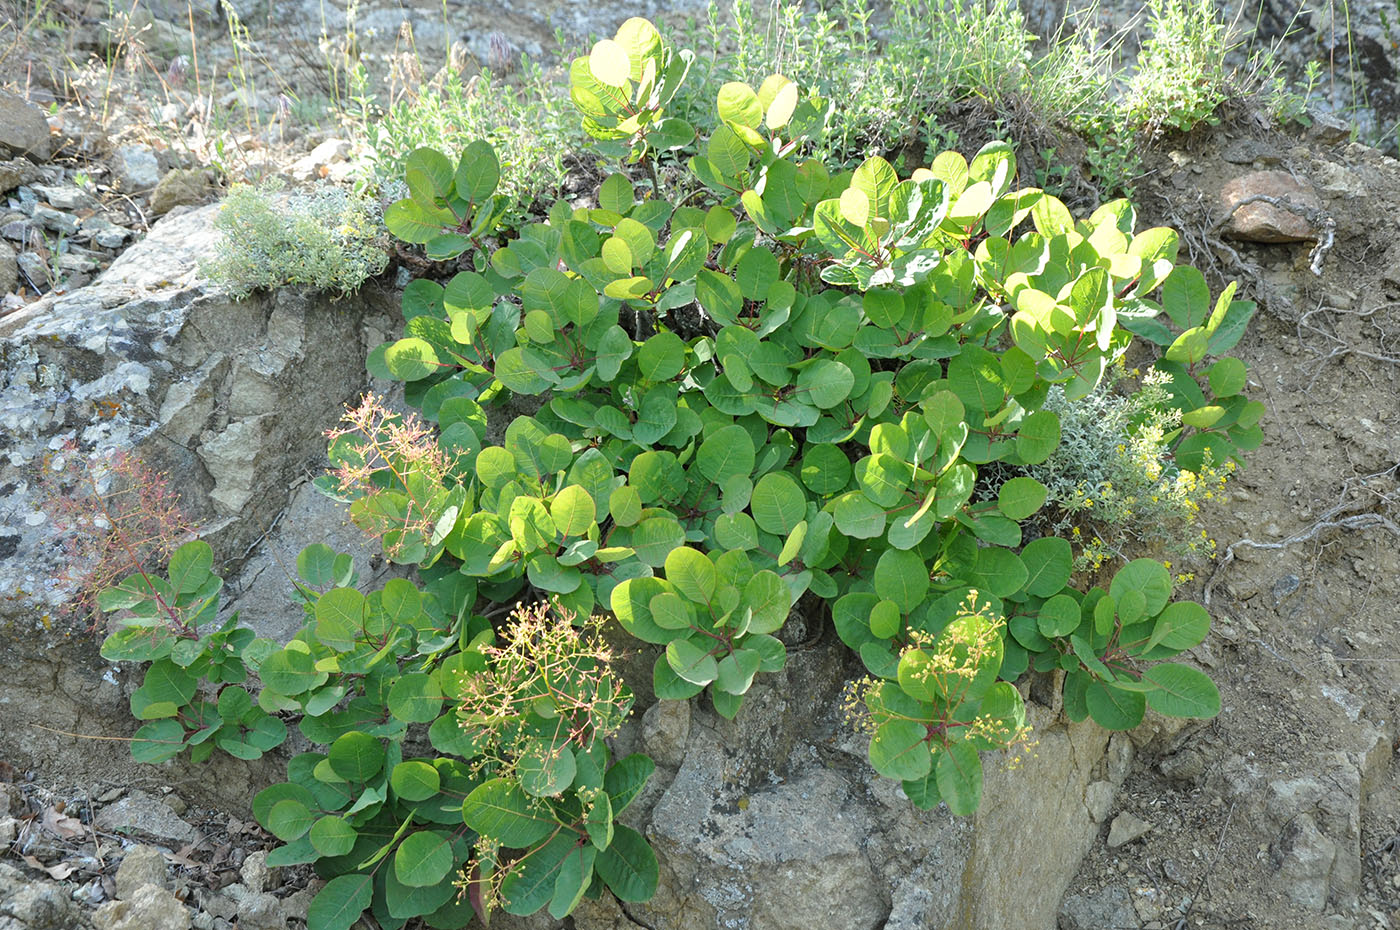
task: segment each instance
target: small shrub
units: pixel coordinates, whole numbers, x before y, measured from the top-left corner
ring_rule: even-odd
[[[85,457],[72,442],[44,460],[45,509],[64,552],[65,562],[60,578],[76,591],[65,612],[70,615],[90,614],[94,629],[100,621],[98,594],[122,578],[164,563],[178,546],[195,532],[195,527],[181,509],[178,494],[170,488],[167,478],[130,452],[114,452],[106,456]]]
[[[271,182],[259,186],[235,185],[222,203],[214,225],[223,234],[215,257],[203,270],[240,299],[253,291],[291,285],[301,285],[346,294],[359,288],[369,278],[382,272],[387,264],[386,242],[378,203],[366,196],[329,185],[282,195],[278,184]]]
[[[1231,94],[1232,72],[1227,69],[1227,56],[1239,45],[1227,24],[1220,19],[1218,5],[1212,0],[1153,0],[1149,4],[1151,36],[1145,41],[1137,63],[1137,71],[1130,82],[1125,108],[1133,123],[1154,132],[1164,127],[1185,131],[1204,121],[1214,122],[1215,111]]]
[[[1051,388],[1044,407],[1060,416],[1061,443],[1047,460],[1022,471],[1048,488],[1044,522],[1046,532],[1070,538],[1077,548],[1076,569],[1096,570],[1112,557],[1128,550],[1144,550],[1160,544],[1169,554],[1209,556],[1213,542],[1195,530],[1195,518],[1204,502],[1219,493],[1235,467],[1234,462],[1206,463],[1198,472],[1177,467],[1171,453],[1171,440],[1181,432],[1181,410],[1172,407],[1164,373],[1149,370],[1138,389],[1122,395],[1108,381],[1082,400],[1069,403],[1060,387]],[[1113,381],[1127,376],[1119,367]],[[984,496],[995,497],[995,483]]]

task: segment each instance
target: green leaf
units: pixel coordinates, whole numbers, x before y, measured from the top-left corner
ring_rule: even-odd
[[[1044,484],[1030,477],[1015,477],[1005,482],[998,492],[998,507],[1004,515],[1013,520],[1024,520],[1039,509],[1043,505],[1049,491]]]
[[[902,618],[898,605],[890,600],[881,600],[876,604],[869,617],[869,624],[871,632],[880,639],[893,639],[899,632],[902,625]]]
[[[1141,723],[1145,713],[1146,699],[1144,693],[1117,688],[1110,683],[1095,679],[1088,684],[1084,695],[1088,712],[1095,722],[1106,729],[1118,731],[1131,729]]]
[[[317,600],[315,610],[317,639],[325,645],[339,652],[345,652],[354,648],[357,639],[363,632],[366,612],[364,596],[353,587],[332,588]]]
[[[869,755],[872,766],[883,776],[904,780],[918,780],[929,773],[933,761],[927,741],[928,731],[925,724],[914,720],[891,720],[881,724],[876,730],[869,745]]]
[[[757,129],[762,121],[764,113],[764,109],[757,95],[751,87],[739,82],[730,82],[723,85],[718,92],[717,108],[720,119],[737,123],[751,129]]]
[[[770,570],[762,570],[754,574],[746,583],[743,592],[743,603],[752,611],[748,631],[755,634],[769,634],[779,629],[786,621],[792,606],[792,596],[788,587],[780,576]]]
[[[351,731],[341,735],[332,744],[328,753],[329,766],[335,774],[352,783],[364,783],[381,771],[385,760],[385,752],[379,740],[362,731]]]
[[[849,457],[835,444],[808,444],[801,463],[800,476],[804,484],[814,493],[820,495],[832,494],[844,490],[850,480],[852,469]]]
[[[621,215],[625,215],[630,212],[635,202],[633,185],[623,172],[615,172],[607,177],[599,189],[598,199],[599,205],[602,209]]]
[[[391,774],[390,783],[396,795],[405,801],[419,801],[424,800],[438,793],[441,785],[440,775],[436,768],[426,762],[414,760],[397,763]]]
[[[323,856],[339,856],[349,854],[354,846],[358,835],[356,830],[347,820],[337,815],[328,815],[320,818],[312,826],[309,832],[309,839],[314,849]]]
[[[171,555],[169,563],[169,575],[172,587],[177,594],[190,594],[199,590],[210,577],[213,563],[213,550],[209,544],[201,540],[195,540],[181,546]]]
[[[606,850],[598,855],[595,866],[597,872],[607,886],[619,900],[633,902],[649,900],[654,894],[659,880],[659,869],[655,854],[642,835],[635,830],[622,824],[617,824],[612,842]]]
[[[936,766],[936,781],[940,793],[952,813],[959,816],[969,816],[975,813],[980,805],[983,786],[983,773],[981,759],[975,748],[965,742],[955,742],[939,753]]]
[[[466,798],[463,805],[463,815],[466,825],[478,833],[492,838],[508,848],[523,849],[532,846],[551,834],[557,827],[557,823],[544,812],[546,808],[537,802],[532,802],[518,785],[504,778],[496,778],[488,781],[474,789]]]
[[[1163,610],[1171,596],[1172,585],[1168,571],[1160,561],[1144,558],[1131,561],[1118,570],[1110,585],[1109,594],[1120,601],[1129,590],[1140,591],[1145,599],[1145,614],[1152,617]]]
[[[369,874],[351,874],[334,877],[323,887],[310,904],[307,915],[307,930],[348,930],[371,905],[373,893],[373,876]]]
[[[806,498],[797,482],[785,472],[769,472],[755,483],[751,501],[751,511],[760,529],[785,538],[806,516]]]
[[[756,457],[753,441],[746,429],[737,425],[730,425],[717,430],[706,438],[697,452],[696,465],[704,476],[717,484],[723,484],[733,478],[750,475],[754,469]]]
[[[594,880],[594,869],[598,849],[591,845],[578,845],[567,853],[559,867],[554,886],[554,892],[549,904],[549,914],[559,920],[568,915],[577,905]],[[606,805],[605,796],[601,804]]]
[[[1058,594],[1048,599],[1040,609],[1037,621],[1039,632],[1047,637],[1062,637],[1070,635],[1079,627],[1082,618],[1079,604],[1070,595]]]
[[[291,842],[306,834],[317,820],[316,815],[301,801],[291,797],[278,802],[269,810],[268,819],[268,831],[284,842]]]
[[[722,691],[737,695],[746,693],[760,668],[761,658],[759,653],[750,649],[738,648],[719,661],[715,686]]]
[[[1204,607],[1192,601],[1180,601],[1168,605],[1158,617],[1145,649],[1149,650],[1159,646],[1177,652],[1194,647],[1204,640],[1209,631],[1210,617]]]
[[[706,605],[713,599],[718,579],[714,564],[705,554],[688,547],[680,547],[668,554],[665,560],[666,578],[674,584],[681,594],[699,604]]]
[[[1024,464],[1038,464],[1045,461],[1054,451],[1060,440],[1060,423],[1055,413],[1047,410],[1040,410],[1031,414],[1022,421],[1016,437],[1016,453]]]
[[[923,559],[913,551],[890,549],[882,554],[876,564],[873,580],[876,593],[883,599],[893,601],[906,615],[922,603],[929,589],[930,579],[929,569]]]
[[[324,543],[315,543],[304,548],[297,556],[297,571],[302,580],[312,587],[322,588],[331,586],[337,579],[336,565],[337,555],[333,549]]]
[[[394,717],[409,723],[428,723],[436,719],[441,711],[443,694],[437,679],[428,673],[415,672],[402,675],[393,685],[387,697],[387,707]]]
[[[518,767],[521,786],[527,794],[537,797],[556,796],[571,785],[577,772],[577,762],[574,752],[564,743],[555,743],[542,739],[534,739],[526,742],[521,752]]]
[[[614,816],[620,815],[642,790],[655,769],[655,763],[648,757],[639,753],[630,755],[620,760],[609,768],[605,776],[604,787],[610,798]]]
[[[588,57],[588,68],[594,78],[603,86],[615,88],[623,88],[627,85],[632,68],[632,64],[627,51],[622,45],[612,39],[604,39],[595,43]]]
[[[1142,679],[1156,686],[1156,690],[1146,692],[1146,703],[1160,713],[1170,716],[1203,719],[1214,718],[1221,710],[1221,699],[1218,689],[1208,676],[1197,669],[1174,663],[1164,663],[1148,668]]]
[[[456,192],[475,202],[480,202],[491,196],[495,192],[500,180],[500,165],[493,147],[483,140],[475,140],[465,147],[455,173]]]
[[[391,374],[397,379],[410,382],[423,379],[437,372],[440,366],[436,353],[432,345],[423,339],[415,337],[409,337],[398,340],[387,348],[385,354],[385,362]]]
[[[707,685],[718,677],[718,667],[715,658],[707,648],[687,639],[675,639],[668,644],[666,650],[667,661],[679,677],[693,684]]]
[[[453,868],[454,860],[451,834],[438,831],[419,831],[411,834],[399,845],[394,857],[395,876],[403,884],[412,887],[421,887],[434,885],[443,880]]]
[[[555,496],[550,505],[550,515],[558,531],[565,537],[584,535],[594,525],[597,517],[594,500],[586,490],[578,485],[571,484],[560,490]]]
[[[131,755],[135,761],[145,763],[157,763],[166,761],[177,755],[184,747],[184,727],[174,719],[162,719],[146,724],[138,729],[131,744]]]

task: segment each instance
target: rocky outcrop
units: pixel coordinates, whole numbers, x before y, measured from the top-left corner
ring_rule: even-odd
[[[112,714],[111,734],[130,732],[119,674],[97,658],[91,640],[68,642],[56,632],[58,608],[73,595],[64,573],[68,557],[45,512],[44,471],[81,467],[83,461],[121,451],[131,451],[168,476],[182,503],[223,559],[239,559],[250,549],[288,505],[290,488],[321,468],[326,447],[323,434],[364,387],[366,347],[381,341],[397,305],[376,289],[343,301],[290,289],[235,302],[204,281],[199,269],[215,242],[212,207],[165,219],[90,285],[67,295],[49,296],[0,319],[0,492],[7,505],[0,513],[0,631],[9,641],[0,654],[0,706],[8,716],[0,738],[0,755],[16,763],[68,750],[77,744],[53,745],[55,737],[28,724],[91,733],[95,714]],[[71,754],[100,766],[124,761],[124,746],[109,753],[89,742]]]

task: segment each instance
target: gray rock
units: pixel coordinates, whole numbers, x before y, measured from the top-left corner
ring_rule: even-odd
[[[1195,747],[1187,747],[1165,758],[1158,764],[1158,768],[1164,776],[1175,781],[1193,783],[1204,775],[1206,768],[1206,760],[1204,754]]]
[[[21,870],[0,861],[0,928],[7,930],[72,930],[81,925],[82,913],[63,886],[53,882],[30,880]]]
[[[263,851],[256,851],[247,855],[240,869],[242,884],[254,893],[261,893],[269,890],[271,877],[270,870],[266,863],[267,853]]]
[[[1061,904],[1059,916],[1059,930],[1107,930],[1111,928],[1128,928],[1138,926],[1139,920],[1127,891],[1122,887],[1113,885],[1088,893],[1067,895]]]
[[[5,194],[23,184],[29,183],[38,177],[38,170],[34,164],[26,158],[14,158],[7,161],[0,161],[0,194]]]
[[[161,178],[159,164],[154,152],[149,146],[134,144],[119,147],[113,155],[111,167],[118,182],[123,190],[128,193],[143,193],[153,190]]]
[[[72,184],[66,184],[46,185],[36,184],[32,187],[44,201],[58,210],[71,211],[90,208],[96,206],[96,200],[86,191]]]
[[[1101,822],[1108,816],[1116,795],[1116,787],[1109,781],[1096,781],[1087,786],[1084,799],[1085,807],[1093,821],[1097,823]]]
[[[160,799],[141,791],[132,791],[117,802],[101,809],[96,818],[96,824],[102,829],[147,837],[163,844],[177,848],[195,841],[199,835],[195,828],[181,819]]]
[[[161,178],[153,190],[150,201],[151,212],[158,216],[163,215],[178,206],[202,204],[208,197],[212,189],[202,169],[197,169],[174,169]]]
[[[648,708],[643,718],[643,738],[646,750],[658,764],[670,767],[678,767],[683,760],[690,729],[691,706],[689,701],[668,701],[661,701]]]
[[[1128,812],[1122,812],[1111,823],[1107,842],[1108,848],[1118,848],[1144,836],[1152,829],[1153,825]]]
[[[1276,606],[1298,591],[1301,584],[1300,578],[1294,574],[1287,574],[1276,580],[1271,587],[1271,593]]]
[[[128,899],[140,886],[148,884],[167,888],[167,868],[164,856],[159,850],[147,845],[139,845],[127,850],[115,875],[116,895],[118,899]]]
[[[73,235],[77,233],[79,227],[78,218],[72,215],[42,204],[38,204],[34,207],[33,214],[34,220],[45,229],[64,235]]]
[[[0,294],[7,294],[15,291],[18,285],[19,273],[16,252],[6,243],[0,240]]]
[[[7,847],[15,841],[18,835],[19,825],[19,821],[12,817],[0,818],[0,847]]]
[[[1300,814],[1288,824],[1272,851],[1273,857],[1279,871],[1279,883],[1284,893],[1300,907],[1309,912],[1321,913],[1326,906],[1338,852],[1337,845],[1320,831],[1310,814]]]
[[[94,914],[92,920],[97,930],[187,930],[191,925],[191,913],[170,891],[153,884],[145,884],[136,889],[128,899],[104,903]]]
[[[237,922],[240,930],[286,930],[287,922],[280,900],[270,893],[257,891],[240,884],[227,886],[224,893],[237,905]]]
[[[26,283],[40,289],[49,287],[54,283],[51,270],[46,261],[36,253],[31,251],[19,252],[16,258],[16,264]]]
[[[6,93],[0,93],[0,150],[15,156],[24,156],[36,162],[46,161],[52,153],[51,135],[47,120],[42,111],[16,96]]]

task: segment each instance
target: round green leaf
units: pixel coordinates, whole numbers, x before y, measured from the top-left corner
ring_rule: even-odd
[[[622,824],[617,824],[612,842],[607,849],[598,855],[595,865],[596,872],[619,900],[632,902],[649,900],[655,893],[659,879],[659,869],[655,854],[642,835],[635,830]]]
[[[348,854],[353,848],[357,838],[357,831],[344,818],[337,815],[328,815],[322,817],[313,824],[309,833],[309,839],[314,849],[323,856],[338,856]]]
[[[679,677],[693,684],[707,685],[718,677],[718,666],[714,657],[706,647],[697,644],[688,639],[676,639],[667,644],[666,655],[668,663]]]
[[[919,779],[928,774],[932,764],[932,758],[927,741],[928,737],[928,727],[916,720],[890,720],[880,725],[871,739],[869,753],[871,765],[883,776],[905,780]]]
[[[808,446],[801,462],[800,476],[804,484],[814,493],[820,495],[832,494],[844,490],[849,482],[852,472],[852,468],[849,457],[836,445],[827,443]]]
[[[1021,551],[1021,559],[1029,574],[1024,588],[1031,596],[1048,597],[1058,594],[1068,582],[1073,569],[1073,554],[1069,541],[1056,536],[1045,536],[1030,543]]]
[[[1046,486],[1033,478],[1023,476],[1010,479],[1003,484],[998,493],[998,507],[1004,515],[1013,520],[1020,521],[1034,513],[1043,505],[1048,493]]]
[[[415,672],[402,675],[390,689],[387,699],[387,706],[392,716],[409,723],[428,723],[436,719],[441,710],[443,695],[437,679],[428,673]]]
[[[854,375],[846,365],[832,359],[819,359],[804,367],[798,377],[796,382],[799,393],[804,395],[807,401],[822,409],[827,409],[837,406],[849,397],[855,382]]]
[[[1062,637],[1070,635],[1078,628],[1081,622],[1081,608],[1070,595],[1059,594],[1049,598],[1041,608],[1037,621],[1037,626],[1041,634],[1047,637]]]
[[[785,472],[772,472],[763,476],[755,485],[751,502],[751,511],[758,526],[764,531],[785,537],[806,517],[806,498],[796,481]]]
[[[930,582],[929,570],[923,559],[913,551],[891,549],[884,552],[877,562],[873,578],[876,593],[883,599],[892,601],[906,614],[921,604],[928,591]]]
[[[414,760],[398,763],[393,769],[390,782],[395,793],[399,798],[409,801],[419,801],[424,800],[439,792],[442,778],[436,768],[426,762]]]
[[[268,815],[268,830],[275,836],[284,842],[291,842],[306,834],[316,820],[316,815],[301,801],[291,797],[278,802],[273,806]]]
[[[385,759],[385,751],[379,740],[362,731],[350,731],[337,738],[331,746],[328,753],[329,766],[335,774],[348,781],[356,783],[365,783],[382,769]]]
[[[1172,593],[1172,584],[1166,567],[1158,560],[1144,558],[1131,561],[1118,570],[1111,583],[1109,594],[1120,601],[1129,590],[1140,591],[1144,597],[1144,609],[1147,616],[1155,616],[1165,607]]]
[[[1142,692],[1121,689],[1096,679],[1089,683],[1085,691],[1085,703],[1091,718],[1105,729],[1119,731],[1132,729],[1141,723],[1145,713],[1146,699]]]
[[[439,831],[419,831],[411,834],[399,845],[394,858],[395,877],[403,884],[412,887],[434,886],[446,877],[454,865],[454,857],[451,834]]]
[[[702,474],[716,484],[723,484],[733,478],[749,476],[755,467],[756,455],[753,440],[742,426],[732,425],[722,428],[709,435],[702,443],[697,453],[696,464]]]
[[[1018,456],[1024,464],[1038,464],[1045,461],[1060,443],[1060,423],[1056,414],[1047,410],[1039,410],[1024,419],[1017,433],[1016,450]]]
[[[678,336],[668,331],[662,331],[646,340],[637,351],[637,359],[638,369],[646,379],[657,382],[668,381],[678,375],[684,367],[686,350],[685,344]]]
[[[551,834],[558,827],[543,805],[536,806],[518,785],[504,778],[496,778],[483,783],[469,794],[462,805],[465,824],[478,833],[496,840],[502,845],[514,849],[528,848]]]
[[[891,639],[897,635],[901,627],[902,618],[897,604],[891,600],[880,600],[870,614],[869,621],[871,632],[880,639]]]
[[[570,485],[558,491],[550,505],[550,514],[557,529],[564,537],[585,535],[596,521],[595,503],[591,495],[579,485]]]
[[[556,745],[543,739],[533,739],[526,743],[519,761],[518,768],[521,785],[525,792],[536,797],[555,796],[567,789],[573,783],[577,770],[577,762],[574,752],[563,744]]]
[[[415,381],[425,378],[439,370],[439,362],[435,351],[430,343],[418,337],[409,337],[398,340],[387,348],[385,354],[385,363],[394,378],[405,381]]]

